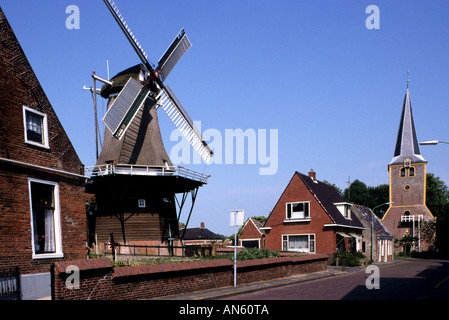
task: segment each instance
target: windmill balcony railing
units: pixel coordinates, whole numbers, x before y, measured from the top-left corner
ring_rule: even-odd
[[[177,176],[201,182],[206,183],[210,176],[202,173],[179,166],[158,166],[150,165],[146,166],[140,165],[118,164],[107,164],[103,165],[99,165],[85,168],[85,173],[88,178],[111,175],[120,175],[143,176]]]

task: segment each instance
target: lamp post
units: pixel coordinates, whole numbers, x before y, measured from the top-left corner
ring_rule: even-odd
[[[429,141],[425,141],[418,143],[421,145],[437,145],[439,143],[444,143],[449,144],[449,142],[440,140],[433,140]]]
[[[375,209],[384,205],[389,205],[394,203],[392,202],[388,202],[381,204],[375,207],[371,210],[372,215],[371,224],[371,260],[373,263],[374,259],[373,251],[374,235],[374,231],[373,233],[374,225],[374,211]]]

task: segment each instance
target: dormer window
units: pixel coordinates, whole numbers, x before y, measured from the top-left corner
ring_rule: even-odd
[[[334,203],[334,204],[342,215],[347,219],[351,219],[351,208],[352,204],[346,202],[342,202],[340,203]]]

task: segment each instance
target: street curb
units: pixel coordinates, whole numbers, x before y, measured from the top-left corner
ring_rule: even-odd
[[[261,290],[269,289],[288,285],[331,277],[347,274],[345,271],[331,271],[327,270],[313,273],[303,274],[282,278],[257,282],[241,285],[243,286],[234,287],[230,286],[183,294],[157,297],[150,300],[212,300],[242,294],[254,292]]]
[[[279,280],[279,282],[270,284],[264,286],[248,288],[241,288],[241,290],[225,293],[219,293],[215,295],[204,297],[199,297],[192,300],[212,300],[226,297],[230,297],[236,295],[250,293],[255,292],[261,290],[269,289],[300,283],[321,279],[331,277],[342,275],[348,272],[335,272],[313,277],[306,277],[306,276],[310,274],[300,275],[306,278],[292,281],[287,281],[292,278],[280,278],[273,281]],[[274,280],[266,281],[267,282],[271,282]],[[295,276],[298,277],[300,276]]]

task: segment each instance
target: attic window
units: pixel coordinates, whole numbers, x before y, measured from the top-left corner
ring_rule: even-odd
[[[23,108],[24,123],[25,133],[25,141],[26,143],[46,148],[49,148],[48,137],[47,115],[25,106]]]
[[[286,206],[286,218],[289,219],[308,219],[310,218],[309,207],[309,202],[293,202],[291,203],[287,203]]]

